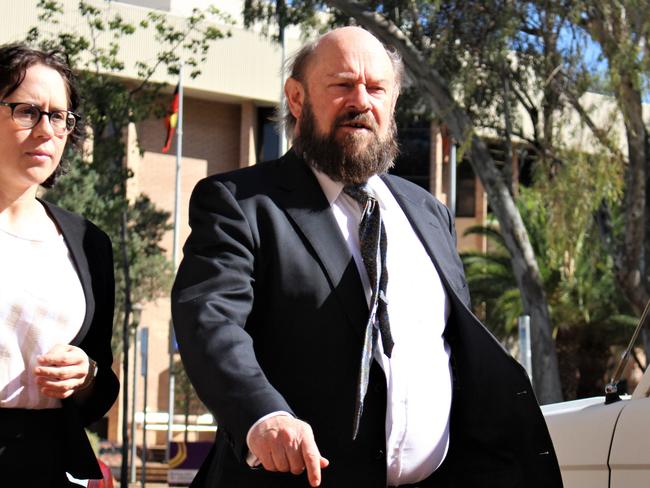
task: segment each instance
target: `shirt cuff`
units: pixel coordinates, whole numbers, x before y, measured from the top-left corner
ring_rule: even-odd
[[[267,419],[277,416],[289,416],[293,417],[293,415],[288,412],[284,411],[274,411],[262,417],[255,422],[250,428],[247,434],[246,439],[246,444],[248,447],[248,452],[246,458],[246,462],[250,468],[258,467],[261,463],[257,456],[252,453],[250,449],[249,441],[252,430],[259,424]]]

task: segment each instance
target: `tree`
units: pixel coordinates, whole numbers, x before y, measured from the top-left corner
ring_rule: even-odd
[[[642,101],[648,93],[648,77],[650,73],[650,55],[648,44],[650,33],[650,19],[639,12],[646,12],[650,6],[648,1],[623,1],[598,0],[594,1],[573,1],[568,3],[576,26],[582,29],[598,45],[607,64],[606,78],[608,86],[615,99],[624,123],[627,146],[626,154],[613,148],[608,131],[596,125],[589,116],[588,111],[574,99],[574,105],[583,117],[584,123],[591,128],[598,142],[625,168],[625,196],[620,214],[623,223],[622,230],[616,229],[616,209],[604,202],[598,214],[603,238],[615,263],[617,283],[625,293],[636,314],[640,315],[650,297],[650,265],[647,258],[650,247],[650,196],[647,190],[648,179],[650,175],[650,147],[648,139],[648,129],[644,120]],[[650,353],[650,336],[645,332],[645,350]],[[570,73],[564,86],[571,84]]]
[[[648,54],[648,37],[650,22],[646,16],[637,14],[650,7],[647,1],[613,1],[609,0],[587,1],[576,0],[558,3],[537,1],[521,2],[528,14],[522,21],[522,30],[532,39],[548,39],[549,26],[553,26],[555,43],[538,43],[537,53],[552,53],[545,71],[535,67],[538,79],[543,80],[545,89],[555,93],[554,105],[556,113],[571,107],[580,118],[582,125],[592,132],[594,146],[586,152],[599,152],[608,156],[612,167],[618,173],[612,181],[622,186],[622,198],[601,200],[599,208],[594,210],[606,252],[613,258],[617,285],[623,290],[635,313],[640,316],[650,296],[647,255],[650,226],[650,197],[646,189],[650,162],[647,127],[644,122],[642,102],[648,93],[648,76],[650,72],[650,58]],[[592,106],[585,102],[583,96],[587,90],[595,90],[611,96],[617,108],[605,122],[592,119]],[[623,138],[626,148],[620,148],[613,119],[623,122]],[[644,333],[646,351],[650,351],[650,335]],[[595,61],[587,61],[590,52],[600,52]],[[562,156],[555,159],[560,165],[568,163]]]
[[[640,315],[648,299],[647,247],[650,216],[647,207],[650,200],[646,190],[648,160],[647,131],[642,118],[642,101],[648,92],[648,67],[647,36],[650,24],[646,16],[637,16],[634,12],[649,6],[648,2],[553,2],[523,1],[501,4],[497,2],[481,2],[483,12],[494,27],[477,46],[470,37],[454,31],[467,57],[477,60],[470,66],[482,74],[486,85],[497,85],[502,76],[505,82],[500,97],[498,91],[474,90],[479,95],[501,99],[503,109],[487,107],[503,115],[504,122],[492,128],[489,114],[479,113],[473,119],[479,127],[496,129],[508,143],[513,135],[520,141],[525,141],[536,159],[534,186],[547,192],[545,203],[551,209],[547,224],[553,230],[552,239],[571,255],[578,240],[574,238],[590,226],[592,215],[597,218],[604,247],[592,242],[583,243],[593,251],[610,255],[615,265],[617,287],[623,290],[636,315]],[[591,116],[593,107],[584,104],[585,94],[595,89],[611,94],[617,105],[609,116],[596,121]],[[572,114],[577,114],[592,133],[592,140],[581,147],[568,140],[577,127],[575,121],[567,121]],[[508,90],[532,127],[532,134],[526,134],[508,112],[509,103]],[[508,56],[492,55],[491,38],[498,37],[495,32],[502,31],[508,41]],[[619,147],[612,121],[620,118],[623,122],[627,151]],[[454,5],[455,16],[475,20],[467,13],[473,2]],[[598,62],[590,61],[588,52],[601,49],[600,61],[607,60],[605,71]],[[510,24],[498,21],[500,14],[491,5],[502,6],[512,20]],[[463,76],[462,92],[472,94],[472,84]],[[645,333],[646,351],[650,351],[650,335]],[[451,54],[464,60],[460,51]]]

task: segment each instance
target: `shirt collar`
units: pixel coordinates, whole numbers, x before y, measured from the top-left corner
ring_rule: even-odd
[[[344,186],[341,182],[337,182],[333,180],[328,176],[324,173],[316,169],[310,165],[310,167],[314,173],[320,185],[322,190],[326,197],[330,206],[337,199],[342,191]]]
[[[309,166],[315,175],[330,206],[338,199],[342,192],[344,187],[343,183],[332,180],[329,176],[310,165]],[[368,185],[373,189],[381,207],[386,208],[382,196],[385,186],[378,175],[372,175],[368,181]]]

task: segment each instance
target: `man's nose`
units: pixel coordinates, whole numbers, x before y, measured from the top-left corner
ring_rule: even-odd
[[[356,84],[349,94],[348,101],[348,108],[352,108],[360,112],[364,112],[370,110],[371,106],[369,96],[367,91],[365,85],[360,83]]]

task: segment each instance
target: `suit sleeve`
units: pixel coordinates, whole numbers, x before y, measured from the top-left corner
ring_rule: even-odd
[[[283,410],[292,413],[287,403],[268,381],[255,356],[252,339],[245,329],[248,317],[253,308],[255,273],[255,244],[250,224],[239,203],[225,185],[213,179],[199,182],[193,193],[190,203],[190,219],[191,233],[184,247],[184,258],[179,268],[172,292],[172,317],[182,359],[188,375],[202,401],[214,414],[221,430],[242,462],[247,450],[245,439],[250,426],[261,417],[271,412]]]

